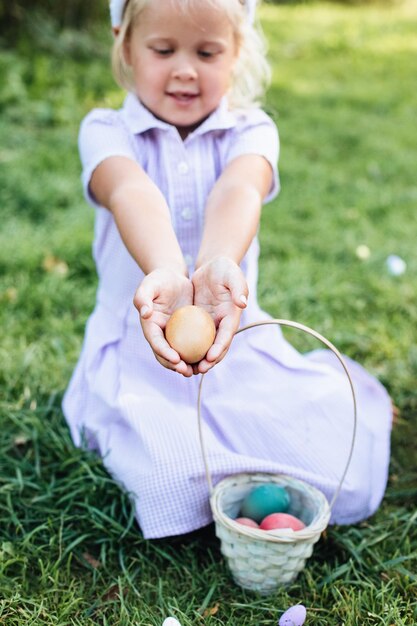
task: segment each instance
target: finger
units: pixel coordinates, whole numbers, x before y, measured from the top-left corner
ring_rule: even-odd
[[[139,311],[141,318],[145,319],[149,319],[152,315],[153,311],[153,307],[151,302],[150,304],[144,304],[140,306]]]
[[[153,321],[149,321],[141,319],[141,324],[144,336],[150,345],[155,355],[170,362],[174,365],[177,365],[181,359],[179,355],[167,342],[163,331],[159,325]]]
[[[237,306],[242,309],[246,308],[247,304],[247,296],[243,294],[239,296],[237,300],[233,299],[233,300],[236,305]]]
[[[207,372],[220,362],[221,362],[226,355],[228,351],[228,347],[222,351],[216,359],[212,361],[208,361],[207,359],[203,359],[198,365],[198,373],[203,374],[207,373]]]
[[[191,365],[182,360],[179,354],[172,348],[169,345],[162,334],[162,336],[157,335],[153,340],[153,346],[151,343],[151,346],[157,358],[159,357],[160,361],[165,361],[166,365],[165,366],[187,377],[193,376],[193,369]]]
[[[185,377],[191,377],[195,374],[194,373],[192,366],[189,364],[187,364],[183,361],[182,360],[178,366],[177,366],[175,371],[180,374],[181,374]]]
[[[231,287],[230,291],[232,298],[233,303],[241,309],[246,308],[247,304],[248,289],[247,289],[246,282],[244,287]]]
[[[178,364],[175,365],[168,361],[162,358],[155,354],[157,361],[166,368],[172,371],[180,374],[186,377],[192,377],[193,373],[192,367],[181,360]]]
[[[216,336],[214,342],[207,352],[205,359],[209,362],[218,361],[221,355],[226,351],[227,351],[233,339],[234,335],[234,324],[226,324],[224,319],[220,324],[218,328]]]
[[[200,362],[198,369],[199,373],[205,373],[224,358],[230,346],[239,323],[239,319],[240,315],[236,317],[232,315],[226,317],[220,322],[214,342],[206,354],[205,359]]]
[[[180,363],[181,359],[179,354],[170,346],[163,335],[162,330],[161,333],[156,331],[147,338],[150,344],[152,349],[156,355],[170,363],[176,366]]]
[[[222,344],[217,342],[217,339],[214,344],[211,346],[206,355],[205,360],[209,362],[211,362],[217,360],[224,351],[226,348],[226,346]]]
[[[153,310],[153,300],[155,296],[155,291],[146,287],[145,281],[143,281],[139,288],[136,291],[133,301],[134,305],[140,314],[141,318],[146,319],[150,318],[152,314]]]
[[[232,299],[233,303],[241,309],[243,309],[247,306],[248,288],[246,280],[242,271],[238,267],[237,270],[230,273],[229,279],[225,281],[225,285],[229,289]]]
[[[198,373],[205,373],[215,365],[221,361],[226,355],[230,346],[230,341],[226,346],[219,344],[214,344],[209,351],[206,356],[198,365]]]

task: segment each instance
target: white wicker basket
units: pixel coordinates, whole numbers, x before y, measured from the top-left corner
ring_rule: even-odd
[[[210,502],[216,529],[216,534],[221,542],[221,550],[227,561],[235,582],[243,588],[255,591],[265,595],[272,593],[280,586],[284,586],[293,582],[313,552],[313,547],[327,526],[330,518],[332,508],[340,490],[351,460],[355,440],[357,415],[355,390],[349,372],[342,356],[332,343],[315,331],[299,323],[286,320],[273,319],[254,323],[239,329],[236,334],[254,327],[269,324],[273,324],[295,328],[313,336],[327,346],[337,357],[346,373],[353,399],[353,424],[351,444],[346,465],[337,488],[330,503],[321,491],[305,482],[286,475],[262,473],[234,475],[226,478],[213,487],[207,457],[203,435],[201,413],[201,402],[202,386],[205,374],[201,376],[198,399],[198,417],[200,441],[210,495]],[[286,488],[290,496],[290,508],[288,512],[302,520],[307,525],[303,530],[282,529],[267,532],[256,528],[244,526],[233,520],[238,517],[241,504],[246,495],[256,486],[269,483],[274,483]]]

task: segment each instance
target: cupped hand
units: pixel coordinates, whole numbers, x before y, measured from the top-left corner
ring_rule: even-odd
[[[141,324],[144,335],[151,347],[158,362],[165,367],[188,377],[193,375],[193,369],[191,365],[184,362],[176,351],[170,347],[165,338],[164,330],[169,318],[175,309],[193,303],[193,286],[189,278],[178,272],[168,269],[156,269],[145,276],[134,296],[134,305],[139,310]]]
[[[193,367],[194,373],[205,373],[223,359],[229,348],[235,333],[239,326],[241,314],[247,303],[248,289],[245,277],[239,266],[232,259],[225,257],[217,257],[197,269],[192,278],[194,290],[194,304],[207,310],[214,320],[216,327],[216,336],[213,344],[202,361]]]

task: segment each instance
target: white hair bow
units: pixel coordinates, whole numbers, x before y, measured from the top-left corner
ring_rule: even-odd
[[[124,7],[127,0],[110,0],[110,8],[111,24],[113,28],[120,27],[122,20]],[[247,6],[248,19],[252,24],[255,18],[256,4],[256,0],[245,0],[246,8]]]

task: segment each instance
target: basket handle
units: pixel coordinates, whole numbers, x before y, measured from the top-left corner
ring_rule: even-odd
[[[316,331],[304,325],[297,322],[281,319],[269,319],[249,324],[237,330],[235,335],[252,328],[265,325],[276,325],[294,328],[302,331],[312,336],[317,339],[333,352],[340,362],[347,377],[352,395],[353,405],[353,426],[352,437],[346,464],[336,490],[330,503],[330,509],[332,509],[339,494],[350,464],[352,458],[356,434],[357,422],[357,405],[356,396],[352,380],[345,362],[341,354],[332,343]],[[207,455],[202,430],[201,406],[202,388],[204,378],[206,374],[202,374],[200,379],[197,404],[199,437],[205,469],[206,477],[211,496],[213,492],[213,485],[207,459]]]

